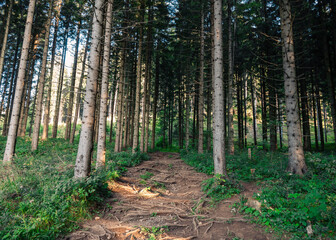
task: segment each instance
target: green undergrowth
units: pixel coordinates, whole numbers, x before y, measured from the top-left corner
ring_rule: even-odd
[[[107,181],[118,177],[122,172],[126,171],[126,167],[134,166],[144,160],[148,159],[148,155],[138,153],[133,155],[129,152],[124,152],[116,154],[110,154],[107,147],[107,153],[106,169],[98,172],[93,171],[88,179],[82,180],[74,180],[73,175],[78,143],[72,145],[64,141],[64,139],[53,139],[46,141],[40,143],[38,151],[32,153],[30,150],[31,143],[29,138],[18,138],[17,143],[16,156],[12,165],[3,165],[1,160],[0,167],[0,239],[55,239],[67,233],[76,229],[80,220],[92,217],[90,213],[96,205],[102,202],[110,193],[107,187]],[[6,142],[6,138],[0,137],[0,156],[3,156],[4,147]]]
[[[240,209],[245,213],[251,216],[258,223],[269,227],[281,234],[284,233],[289,233],[293,239],[336,239],[336,157],[332,152],[326,153],[306,153],[306,161],[308,168],[308,173],[302,177],[290,174],[286,170],[288,159],[285,152],[268,152],[252,149],[252,159],[249,159],[247,150],[243,150],[232,156],[227,155],[227,167],[230,178],[240,181],[251,182],[255,182],[260,185],[261,192],[254,196],[261,204],[260,212],[245,205],[241,205]],[[192,166],[198,171],[208,174],[213,174],[213,164],[212,155],[207,153],[203,154],[198,154],[195,152],[188,152],[183,151],[181,154],[182,159],[188,164]],[[313,235],[308,235],[307,228],[311,227],[313,231]],[[231,191],[227,189],[222,193],[224,198]],[[206,181],[214,182],[217,176]],[[217,192],[214,198],[218,198]]]

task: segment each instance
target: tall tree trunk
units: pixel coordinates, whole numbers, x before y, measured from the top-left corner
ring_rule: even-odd
[[[21,126],[19,126],[19,130],[18,135],[23,137],[26,133],[27,122],[28,118],[29,109],[31,101],[32,84],[34,75],[35,73],[35,64],[37,56],[37,49],[39,44],[40,38],[39,40],[39,35],[37,34],[34,39],[33,46],[31,65],[30,73],[28,83],[27,85],[26,100],[23,104],[24,109],[23,110],[23,114],[21,124]]]
[[[83,121],[81,130],[77,156],[75,168],[74,173],[74,178],[82,178],[87,177],[90,171],[93,146],[93,129],[95,116],[95,107],[97,88],[97,82],[99,70],[99,57],[101,45],[100,43],[102,35],[103,10],[104,4],[103,0],[95,0],[94,14],[92,28],[92,41],[90,53],[89,64],[89,69],[86,86],[86,92],[84,104],[83,115]]]
[[[270,150],[272,151],[276,151],[277,149],[277,119],[276,112],[277,108],[276,103],[276,90],[277,88],[275,80],[273,80],[273,76],[270,77],[272,77],[270,89],[269,87],[269,114],[270,122],[269,126],[270,130]]]
[[[82,86],[85,74],[85,69],[88,49],[90,37],[90,32],[88,32],[86,42],[86,44],[83,57],[82,60],[81,74],[76,98],[76,102],[75,107],[76,105],[75,111],[74,118],[72,126],[70,138],[69,142],[72,144],[74,141],[76,130],[77,123],[80,107],[82,91]]]
[[[310,129],[309,116],[309,112],[308,99],[306,81],[304,76],[301,80],[300,86],[301,98],[302,118],[303,139],[303,144],[304,150],[309,151],[311,150],[311,144]]]
[[[262,133],[263,149],[266,150],[267,148],[266,143],[267,145],[267,130],[268,126],[267,119],[267,105],[266,86],[266,77],[265,79],[261,79],[261,84],[260,82],[261,88],[261,96],[262,114]],[[262,76],[266,76],[265,71],[265,70],[262,66],[261,73],[262,71]]]
[[[69,105],[67,111],[66,118],[66,122],[65,139],[69,139],[71,134],[71,124],[73,112],[73,107],[75,86],[77,69],[78,54],[80,37],[81,23],[81,19],[78,24],[75,49],[74,61],[73,66],[71,80],[70,92],[69,101]]]
[[[160,60],[159,51],[160,51],[159,47],[157,47],[157,51],[155,63],[155,84],[154,91],[153,108],[153,112],[152,131],[152,136],[151,145],[151,149],[154,149],[155,147],[156,126],[157,112],[157,104],[159,91],[160,75]]]
[[[283,61],[284,81],[286,100],[286,106],[288,134],[288,141],[289,161],[288,170],[294,174],[303,175],[307,170],[302,143],[302,137],[300,125],[300,119],[299,114],[297,89],[295,67],[294,46],[292,26],[292,20],[291,9],[290,5],[289,0],[280,0],[281,33],[281,35],[283,42],[282,49]]]
[[[117,79],[117,67],[115,69],[113,82],[112,84],[110,106],[110,119],[111,117],[110,123],[110,127],[109,142],[112,142],[113,132],[113,123],[115,103],[116,88],[118,80]],[[116,57],[116,61],[115,66],[119,66],[118,65],[118,62]]]
[[[59,19],[60,11],[62,3],[62,0],[58,0],[55,7],[55,20],[53,42],[51,54],[51,64],[50,73],[48,81],[49,83],[47,93],[44,110],[43,130],[41,139],[44,140],[48,139],[48,135],[50,116],[50,104],[51,100],[52,84],[53,74],[55,59],[55,54],[57,42],[58,29],[59,25]]]
[[[120,79],[118,83],[118,87],[117,106],[117,118],[116,135],[115,146],[114,151],[117,152],[121,151],[122,139],[122,133],[123,113],[123,105],[124,101],[123,100],[124,96],[125,78],[126,70],[125,72],[126,66],[126,42],[124,41],[122,46],[121,59],[120,70],[121,74],[120,75]]]
[[[199,91],[198,112],[198,118],[199,122],[198,135],[198,153],[203,153],[203,124],[204,104],[204,93],[203,95],[204,89],[204,12],[203,7],[202,5],[201,15],[201,20],[200,41],[200,68],[199,87]],[[202,0],[201,3],[202,4]]]
[[[234,135],[233,116],[233,73],[234,69],[233,56],[233,47],[232,26],[232,16],[231,7],[232,1],[228,0],[228,53],[229,64],[228,73],[228,124],[228,142],[229,154],[232,155],[234,154]]]
[[[97,159],[96,168],[105,167],[106,139],[106,120],[108,108],[107,109],[108,93],[109,67],[110,61],[110,52],[111,38],[112,18],[113,2],[109,0],[106,13],[105,30],[104,48],[103,57],[102,75],[101,92],[100,104],[99,121],[99,127],[97,147]]]
[[[33,132],[31,147],[32,152],[33,151],[37,150],[39,137],[40,127],[42,112],[42,105],[44,89],[46,71],[46,67],[48,54],[49,41],[50,29],[52,15],[53,5],[53,0],[50,0],[49,3],[48,19],[47,21],[45,39],[43,51],[42,62],[41,69],[39,77],[39,83],[37,93],[35,107],[36,105],[35,114]]]
[[[252,106],[253,124],[253,135],[254,145],[256,148],[257,144],[257,116],[256,112],[257,106],[256,92],[256,88],[254,84],[254,80],[252,78],[251,80],[251,96]]]
[[[278,96],[277,94],[277,106],[278,114],[277,112],[278,120],[279,136],[279,145],[281,149],[283,145],[283,127],[282,129],[283,123],[283,117],[281,107],[282,109],[282,101]]]
[[[222,0],[214,0],[214,32],[213,36],[214,48],[214,74],[212,79],[214,88],[213,107],[214,124],[213,125],[213,148],[214,170],[215,174],[224,174],[228,179],[228,175],[226,170],[225,151],[224,129],[223,114],[223,101],[224,103],[223,94],[223,59],[222,36]]]
[[[30,0],[28,10],[27,18],[25,27],[24,38],[22,48],[20,63],[16,87],[15,96],[10,124],[7,140],[6,147],[4,154],[4,159],[2,160],[6,163],[11,163],[12,161],[15,150],[16,141],[18,124],[19,120],[20,108],[23,90],[25,73],[27,62],[29,47],[30,43],[33,20],[35,5],[35,0]]]
[[[321,101],[320,92],[318,83],[316,82],[315,88],[316,104],[317,111],[318,129],[318,139],[320,140],[321,144],[321,151],[324,151],[324,138],[323,123],[322,118]]]
[[[14,91],[13,91],[16,81],[16,77],[18,70],[18,58],[19,48],[21,40],[21,35],[19,30],[18,33],[15,51],[13,60],[12,71],[10,81],[9,93],[8,94],[7,103],[4,121],[2,132],[2,135],[5,136],[7,135],[8,129],[8,120],[9,114],[13,101],[14,95]]]
[[[69,22],[67,22],[65,27],[65,31],[63,40],[64,46],[63,45],[62,59],[60,71],[58,84],[57,91],[56,101],[55,106],[55,111],[53,121],[52,137],[55,138],[57,137],[57,133],[59,120],[59,115],[60,107],[61,103],[62,91],[64,76],[65,64],[67,48],[68,35],[69,31]]]
[[[0,55],[0,81],[1,83],[2,72],[3,74],[4,61],[7,44],[7,40],[8,36],[9,28],[12,12],[13,4],[13,0],[10,0],[9,6],[7,14],[6,24],[4,33],[2,45]]]
[[[136,96],[135,105],[134,126],[134,135],[132,148],[132,152],[135,153],[138,147],[139,143],[139,137],[140,107],[141,87],[141,79],[142,65],[141,67],[142,61],[142,50],[143,32],[143,28],[141,25],[139,30],[138,51],[137,65],[136,76]],[[140,22],[143,22],[144,17],[142,12],[140,15]],[[142,9],[143,1],[141,1],[141,5],[138,10],[140,11]]]

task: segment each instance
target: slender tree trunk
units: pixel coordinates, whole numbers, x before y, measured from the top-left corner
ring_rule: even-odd
[[[303,144],[304,150],[309,151],[311,150],[311,141],[310,132],[309,113],[308,99],[306,83],[305,77],[303,77],[300,84],[301,99],[302,117],[303,140]]]
[[[215,174],[224,174],[228,179],[228,175],[226,170],[225,151],[224,129],[223,114],[223,101],[224,103],[223,94],[223,59],[222,36],[222,0],[214,0],[214,32],[213,36],[214,48],[214,67],[213,84],[214,88],[213,107],[214,122],[213,129],[213,148],[214,170]]]
[[[316,100],[315,93],[315,86],[316,85],[312,84],[312,99],[313,111],[314,125],[315,141],[315,148],[317,152],[319,149],[318,132],[317,124],[316,107],[316,103],[315,98]]]
[[[112,22],[112,16],[113,2],[109,0],[106,13],[105,34],[104,46],[103,59],[102,76],[101,93],[100,105],[99,120],[99,130],[98,134],[97,153],[97,161],[96,168],[105,167],[106,141],[106,119],[107,115],[108,87],[109,73],[110,53]]]
[[[33,134],[31,146],[31,150],[33,151],[37,150],[39,137],[40,127],[42,112],[42,105],[44,89],[46,70],[47,59],[48,55],[49,39],[50,29],[52,14],[53,4],[53,0],[49,0],[49,7],[48,18],[46,28],[45,40],[44,45],[43,52],[41,69],[39,77],[39,82],[36,99],[36,103],[35,106],[36,106],[34,122]]]
[[[90,37],[90,31],[87,36],[85,50],[84,49],[84,54],[82,59],[82,63],[81,74],[79,83],[78,88],[76,99],[76,105],[72,129],[71,130],[70,141],[71,145],[74,141],[76,130],[76,129],[78,118],[80,107],[82,91],[82,86],[85,75],[85,70],[87,55]]]
[[[277,113],[278,117],[278,121],[279,135],[279,145],[281,149],[283,145],[283,143],[282,145],[283,141],[283,131],[282,127],[283,123],[283,117],[281,108],[282,104],[282,100],[277,96],[277,103],[278,115]]]
[[[261,96],[262,114],[262,133],[263,149],[266,150],[267,148],[266,144],[267,142],[267,130],[268,126],[267,119],[267,105],[266,86],[266,82],[265,84],[266,79],[261,79],[261,84],[260,82],[261,88]],[[261,71],[262,72],[262,76],[266,76],[264,67]]]
[[[77,69],[78,51],[80,38],[81,22],[81,20],[78,25],[77,32],[75,50],[74,61],[73,66],[71,80],[70,92],[69,101],[69,106],[67,110],[66,121],[65,139],[69,139],[71,134],[71,124],[73,112],[73,108],[74,96],[75,86]]]
[[[25,136],[26,132],[27,123],[29,111],[29,109],[31,101],[31,96],[33,79],[35,72],[35,64],[37,56],[37,50],[39,43],[40,40],[38,35],[35,36],[35,40],[33,43],[33,54],[29,78],[28,85],[27,84],[26,100],[24,105],[24,109],[22,119],[21,126],[19,126],[20,131],[19,132],[19,136]]]
[[[109,142],[112,142],[113,132],[113,123],[115,103],[116,88],[118,80],[117,79],[117,68],[115,68],[114,78],[113,80],[111,97],[110,108],[111,117],[110,124],[110,129]],[[116,61],[115,65],[117,66],[118,64],[117,58]]]
[[[318,129],[318,139],[320,140],[321,144],[321,151],[324,151],[324,140],[323,123],[322,118],[321,101],[320,92],[319,87],[317,82],[315,87],[316,105],[317,111]]]
[[[228,0],[228,53],[229,64],[228,73],[228,131],[228,142],[229,154],[232,155],[234,154],[234,136],[233,115],[233,88],[232,90],[233,84],[233,72],[234,68],[233,57],[233,48],[232,25],[232,21],[231,16],[232,18],[231,5],[232,1]]]
[[[253,124],[253,132],[254,146],[257,146],[257,116],[256,112],[257,106],[256,92],[256,88],[254,84],[254,80],[252,78],[251,81],[251,96],[252,106]]]
[[[204,104],[204,93],[203,95],[204,89],[204,11],[202,6],[201,15],[201,20],[200,41],[200,68],[199,87],[199,91],[198,112],[198,118],[199,122],[198,135],[198,153],[203,153],[203,124]],[[202,5],[202,0],[201,3]]]
[[[2,135],[5,136],[7,135],[8,129],[8,120],[9,114],[13,101],[14,95],[13,86],[15,86],[16,81],[16,77],[18,69],[18,58],[19,48],[21,40],[21,35],[19,30],[18,33],[18,34],[14,56],[10,81],[9,93],[8,94],[6,110],[5,115],[3,127],[2,131]]]
[[[154,149],[155,147],[156,126],[157,108],[157,104],[159,91],[160,75],[160,63],[159,50],[159,46],[157,49],[157,53],[155,63],[155,84],[154,91],[153,108],[153,112],[152,131],[152,136],[151,145],[151,149]]]
[[[1,83],[2,72],[3,74],[4,61],[7,44],[7,40],[8,36],[9,28],[12,12],[13,4],[13,0],[10,0],[9,7],[7,15],[6,24],[3,39],[0,55],[0,81]]]
[[[93,146],[93,131],[95,115],[95,107],[97,88],[97,82],[99,70],[99,66],[98,66],[100,55],[99,57],[101,45],[100,43],[102,35],[103,10],[104,4],[103,0],[95,0],[94,14],[92,28],[92,41],[89,62],[89,69],[86,86],[86,92],[84,104],[83,119],[79,142],[75,168],[74,175],[75,178],[80,178],[87,177],[90,171]]]
[[[286,106],[288,134],[288,141],[289,161],[288,170],[294,174],[303,175],[307,170],[302,143],[302,136],[300,126],[300,122],[298,103],[298,99],[296,81],[294,47],[292,25],[292,20],[291,9],[290,5],[289,0],[280,0],[281,33],[283,44],[282,48],[283,60],[284,81],[286,100]]]
[[[55,59],[55,52],[57,43],[57,39],[59,22],[60,9],[62,4],[62,0],[58,0],[56,4],[55,11],[55,19],[53,43],[52,47],[51,56],[51,64],[50,73],[48,81],[49,82],[46,100],[44,110],[44,118],[43,125],[42,140],[46,140],[48,138],[48,134],[50,117],[50,104],[51,100],[52,84],[53,74]]]
[[[6,147],[4,154],[4,159],[2,160],[6,163],[11,163],[12,161],[15,150],[16,141],[19,118],[20,108],[24,83],[25,72],[26,68],[29,48],[34,14],[35,4],[35,0],[30,0],[28,10],[27,18],[25,27],[24,38],[22,49],[19,69],[16,87],[14,103],[13,104],[13,108],[7,140]]]
[[[136,76],[136,96],[135,105],[134,126],[134,136],[133,141],[132,152],[135,153],[138,147],[139,143],[139,130],[140,114],[140,110],[141,80],[141,76],[142,66],[141,68],[142,60],[141,62],[142,54],[142,50],[143,32],[143,28],[141,25],[139,30],[138,51],[137,65]],[[140,22],[143,22],[144,17],[142,12]],[[141,6],[139,10],[141,10],[143,2],[142,4],[141,2]]]
[[[276,102],[276,88],[277,88],[275,80],[272,79],[271,81],[271,85],[269,89],[269,108],[270,128],[270,150],[272,151],[276,151],[277,149],[277,124],[276,107],[277,109]]]
[[[54,116],[53,121],[52,137],[55,138],[57,137],[58,124],[59,120],[59,115],[60,107],[61,103],[62,91],[64,76],[65,64],[67,48],[68,35],[69,31],[69,22],[67,22],[65,28],[65,34],[63,39],[64,47],[63,45],[62,61],[60,71],[59,80],[57,90],[56,103]]]
[[[125,89],[126,73],[126,48],[127,44],[124,40],[122,47],[121,60],[120,69],[121,73],[120,76],[120,80],[118,84],[117,108],[117,119],[116,134],[115,147],[114,151],[117,152],[121,151],[122,141],[123,118],[124,100],[125,92],[124,87]]]

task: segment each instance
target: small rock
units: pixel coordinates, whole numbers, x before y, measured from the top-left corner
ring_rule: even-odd
[[[95,217],[95,220],[99,220],[101,218],[99,217]]]

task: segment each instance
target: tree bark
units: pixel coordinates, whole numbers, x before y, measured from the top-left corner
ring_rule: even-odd
[[[28,10],[27,18],[25,26],[24,38],[22,48],[20,63],[17,81],[12,113],[9,129],[7,140],[6,147],[4,154],[4,160],[3,158],[4,163],[11,163],[12,161],[15,150],[16,141],[18,124],[19,120],[20,108],[23,90],[25,73],[27,62],[29,48],[34,14],[35,4],[35,0],[30,0]]]
[[[9,7],[7,15],[6,24],[3,39],[0,55],[0,81],[1,83],[1,79],[4,65],[4,61],[7,44],[7,40],[8,36],[9,28],[12,12],[13,4],[13,0],[10,0]]]
[[[155,85],[154,90],[153,109],[153,113],[152,132],[152,136],[151,145],[151,149],[154,149],[155,147],[156,128],[157,110],[157,104],[159,91],[160,75],[160,59],[159,52],[159,48],[158,46],[157,51],[155,63]]]
[[[199,91],[198,112],[198,118],[199,122],[198,135],[198,153],[203,153],[203,130],[204,130],[203,126],[204,102],[204,93],[203,95],[204,89],[204,11],[202,6],[201,15],[201,20],[200,41],[200,68],[199,87]],[[202,5],[202,0],[201,3]]]
[[[140,110],[141,80],[141,76],[142,66],[141,68],[142,60],[141,62],[142,54],[142,50],[143,32],[143,28],[141,25],[139,31],[138,53],[137,65],[136,78],[136,96],[135,105],[134,126],[134,136],[133,141],[132,152],[135,153],[138,147],[139,143],[139,134]],[[143,13],[141,13],[141,17],[140,22],[143,22]],[[138,9],[141,10],[141,7]]]
[[[284,79],[287,120],[287,125],[288,129],[287,133],[288,137],[288,146],[289,160],[288,171],[289,171],[295,174],[302,175],[307,171],[302,143],[302,137],[300,125],[300,119],[299,114],[297,89],[295,67],[294,46],[292,26],[292,18],[289,0],[280,0],[281,35],[283,42],[282,48],[283,62]]]
[[[55,8],[55,16],[54,35],[52,48],[51,55],[51,64],[50,73],[48,81],[49,83],[48,88],[46,101],[44,111],[44,118],[43,125],[42,140],[46,140],[48,138],[48,134],[50,117],[50,104],[51,98],[52,84],[53,74],[55,59],[55,52],[57,43],[57,39],[59,22],[60,9],[62,4],[62,0],[58,0],[58,1]]]
[[[65,139],[69,139],[71,134],[71,124],[73,112],[73,108],[74,96],[75,86],[77,69],[78,55],[80,37],[81,23],[81,19],[77,27],[77,32],[75,48],[74,62],[73,65],[71,80],[70,92],[69,101],[69,106],[67,110],[66,118],[66,122]]]
[[[92,28],[92,41],[89,62],[89,69],[86,86],[86,92],[84,104],[83,117],[83,121],[80,136],[77,155],[76,162],[74,173],[74,178],[82,178],[87,177],[90,171],[93,146],[93,129],[95,116],[95,107],[97,88],[97,80],[99,71],[99,67],[98,65],[100,56],[100,51],[101,45],[100,43],[102,35],[103,10],[104,4],[104,0],[95,0],[94,13]]]
[[[233,115],[233,88],[232,90],[233,84],[233,70],[234,66],[233,59],[233,46],[232,27],[232,23],[231,16],[232,18],[231,5],[232,1],[228,0],[228,53],[229,64],[228,73],[228,142],[229,154],[232,155],[234,154],[234,136]]]
[[[47,21],[45,39],[43,51],[42,62],[41,69],[39,77],[39,83],[37,93],[35,107],[36,105],[35,114],[33,132],[31,147],[32,152],[33,151],[37,150],[39,137],[40,127],[42,112],[42,104],[44,89],[46,70],[47,59],[48,55],[49,39],[50,29],[52,14],[53,4],[53,0],[50,0],[49,3],[48,19]]]
[[[57,91],[55,110],[53,121],[52,138],[56,138],[57,137],[57,133],[59,120],[59,114],[61,102],[62,92],[64,76],[65,64],[67,48],[68,35],[69,31],[69,22],[67,22],[65,28],[65,34],[63,39],[64,47],[63,45],[62,59],[60,71],[58,84]]]
[[[102,74],[101,95],[100,104],[99,123],[99,127],[97,147],[97,160],[96,167],[97,169],[105,166],[106,141],[106,119],[107,115],[108,87],[109,74],[110,52],[111,39],[112,17],[113,1],[108,1],[107,12],[106,10],[105,33],[104,47],[103,58]]]
[[[214,43],[214,74],[212,79],[214,88],[213,107],[214,122],[213,127],[213,148],[214,170],[215,174],[224,174],[228,179],[228,175],[226,170],[225,151],[224,129],[223,114],[223,101],[224,103],[223,94],[223,58],[222,35],[222,0],[214,0],[214,35],[213,33]]]

